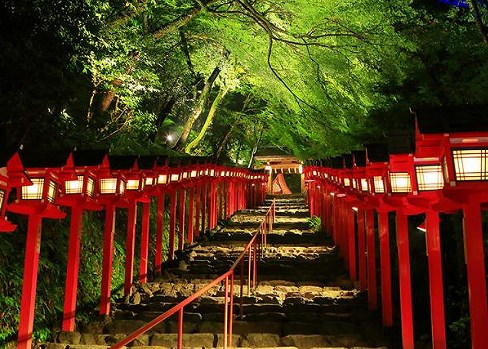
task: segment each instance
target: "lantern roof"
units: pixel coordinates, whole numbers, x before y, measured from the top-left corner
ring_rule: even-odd
[[[137,156],[131,155],[109,155],[108,158],[109,163],[111,171],[112,170],[129,170],[134,168],[138,165],[136,164],[137,158]]]
[[[411,130],[395,133],[390,134],[387,138],[388,153],[391,155],[400,154],[410,154],[415,152],[415,141],[414,134]]]
[[[101,165],[105,157],[108,154],[108,150],[104,149],[89,149],[77,150],[77,149],[72,152],[74,166],[80,167],[85,166],[97,166]]]
[[[367,159],[370,162],[388,162],[389,159],[388,154],[388,148],[386,144],[384,143],[371,143],[369,144],[365,144]]]
[[[355,150],[351,152],[354,158],[354,163],[356,167],[365,167],[366,165],[366,150]]]
[[[343,169],[344,167],[344,158],[341,156],[338,156],[330,158],[330,167],[336,169]]]
[[[350,169],[352,169],[354,164],[353,161],[353,154],[344,154],[343,156],[345,168]]]
[[[40,152],[35,149],[30,149],[24,150],[18,150],[18,153],[23,165],[26,169],[29,168],[59,168],[65,166],[71,153],[71,150],[60,150],[46,151]]]
[[[153,169],[158,159],[158,156],[156,155],[147,155],[145,156],[139,156],[137,160],[138,164],[138,168],[142,170],[148,170]]]
[[[462,105],[460,106],[435,106],[415,108],[413,112],[416,116],[417,123],[420,133],[425,133],[429,134],[436,133],[450,133],[461,132],[484,131],[488,131],[488,105]]]

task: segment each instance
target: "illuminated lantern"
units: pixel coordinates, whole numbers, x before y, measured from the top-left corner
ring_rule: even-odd
[[[58,173],[66,163],[69,153],[50,152],[43,154],[20,151],[7,161],[7,176],[15,181],[16,196],[14,201],[7,206],[7,211],[28,216],[28,222],[24,264],[24,268],[17,348],[31,348],[32,340],[32,333],[34,318],[35,300],[40,249],[42,224],[42,218],[62,219],[67,215],[54,204],[59,192],[60,184]]]
[[[99,189],[96,195],[97,201],[105,206],[104,244],[103,249],[103,262],[100,307],[99,311],[100,315],[109,315],[110,311],[110,304],[113,256],[114,245],[115,215],[116,205],[123,203],[124,197],[126,190],[126,179],[120,171],[121,165],[114,156],[109,155],[104,157],[97,174],[98,187]],[[112,171],[112,166],[116,170]]]
[[[435,172],[431,173],[432,183],[438,176],[438,164],[442,167],[444,178],[444,186],[441,192],[442,198],[446,198],[463,209],[464,227],[464,244],[468,283],[472,349],[481,349],[486,347],[486,333],[488,333],[488,307],[485,276],[485,256],[481,216],[481,209],[488,201],[488,121],[486,105],[465,105],[455,106],[423,108],[416,109],[418,135],[425,141],[435,141],[440,144],[439,158]],[[438,228],[438,218],[433,223],[429,223],[429,215],[426,219],[427,236]],[[441,200],[439,209],[444,210]]]
[[[70,228],[67,269],[66,276],[64,306],[62,328],[63,331],[74,331],[75,325],[76,304],[78,285],[78,275],[80,255],[80,245],[84,210],[100,210],[104,208],[96,202],[96,197],[98,188],[97,183],[97,173],[102,162],[106,155],[106,152],[102,150],[76,150],[70,154],[67,164],[64,169],[60,172],[60,177],[62,181],[61,192],[56,202],[63,206],[71,207]]]

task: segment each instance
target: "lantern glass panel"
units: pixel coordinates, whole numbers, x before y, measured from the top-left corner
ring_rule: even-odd
[[[442,162],[443,173],[443,177],[445,182],[449,182],[449,174],[448,169],[447,158],[445,157],[443,157]]]
[[[55,197],[56,197],[57,185],[54,181],[49,181],[49,185],[47,195],[47,199],[50,203],[54,203]]]
[[[352,181],[352,185],[354,189],[358,189],[357,179],[353,179]]]
[[[183,172],[183,179],[187,179],[188,177],[188,173],[187,172]]]
[[[44,178],[33,178],[31,179],[32,185],[28,186],[22,186],[22,199],[27,200],[41,200],[43,192]]]
[[[191,178],[196,178],[197,177],[197,173],[199,173],[195,170],[192,170],[191,173]]]
[[[456,181],[471,181],[488,180],[488,149],[453,149],[452,154],[454,165],[455,177]]]
[[[0,212],[2,212],[3,207],[6,195],[6,190],[2,189],[0,189]]]
[[[213,177],[215,173],[215,171],[216,170],[212,169],[210,171],[210,176],[212,176]]]
[[[178,182],[179,180],[179,174],[172,174],[170,180],[172,182]]]
[[[82,175],[78,175],[76,180],[69,180],[65,181],[65,194],[81,194],[83,189],[83,182],[84,178]]]
[[[364,191],[368,191],[369,189],[369,187],[368,182],[366,178],[362,178],[360,179],[361,185],[361,190]]]
[[[437,190],[443,188],[444,184],[442,169],[441,165],[420,165],[415,167],[418,186],[418,191]]]
[[[349,187],[351,184],[351,182],[349,178],[344,178],[344,186]]]
[[[411,182],[410,177],[408,172],[400,172],[396,173],[390,173],[390,179],[391,189],[392,193],[407,193],[411,192]]]
[[[139,188],[139,179],[129,179],[127,182],[126,190],[138,190]]]
[[[151,177],[149,177],[145,179],[145,185],[149,185],[149,186],[153,185],[153,178]]]
[[[127,184],[126,181],[122,180],[120,180],[118,187],[118,193],[121,195],[123,195],[125,192],[127,188]]]
[[[382,194],[385,193],[384,182],[382,177],[380,176],[375,176],[373,177],[374,185],[374,192],[378,194]]]
[[[167,178],[169,177],[165,174],[161,174],[159,175],[157,180],[158,184],[166,184],[167,182]]]
[[[117,189],[117,179],[115,178],[103,178],[101,179],[100,180],[100,194],[115,194]]]
[[[86,192],[89,197],[93,197],[95,192],[95,181],[92,177],[88,177],[87,182],[87,187]]]

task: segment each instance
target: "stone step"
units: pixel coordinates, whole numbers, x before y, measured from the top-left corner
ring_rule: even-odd
[[[317,335],[293,334],[282,336],[271,333],[250,332],[242,335],[237,334],[233,334],[232,339],[232,347],[247,348],[258,348],[303,349],[316,348],[329,349],[333,348],[337,349],[341,348],[362,349],[387,349],[379,339],[376,343],[372,342],[368,343],[359,335]],[[104,349],[124,338],[125,335],[89,334],[82,334],[75,332],[68,339],[65,334],[61,333],[56,339],[56,343],[45,343],[42,345],[44,349]],[[152,349],[175,348],[177,343],[177,333],[155,333],[153,334],[146,334],[137,339],[129,346],[133,349]],[[194,334],[183,334],[183,348],[217,348],[223,346],[223,333],[192,333]]]

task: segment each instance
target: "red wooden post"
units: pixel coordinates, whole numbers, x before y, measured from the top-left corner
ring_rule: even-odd
[[[375,230],[374,223],[374,213],[373,209],[366,209],[365,213],[366,215],[366,229],[367,251],[367,261],[368,265],[367,270],[368,292],[368,304],[370,310],[376,310],[378,305],[377,298],[377,288],[376,265],[375,236],[374,235]]]
[[[358,243],[358,249],[359,283],[359,287],[364,290],[367,289],[367,270],[366,257],[365,252],[366,254],[365,227],[365,223],[364,212],[362,208],[358,208],[357,215],[357,221]]]
[[[349,268],[349,261],[350,257],[349,252],[349,237],[347,225],[347,217],[349,206],[347,202],[345,197],[341,199],[340,220],[340,225],[341,245],[341,249],[343,252],[343,256],[346,268]]]
[[[384,211],[378,211],[378,222],[380,257],[381,290],[382,306],[382,314],[383,326],[388,327],[393,326],[392,303],[391,280],[390,242],[389,239],[389,225],[388,212]]]
[[[42,218],[39,214],[29,215],[27,236],[25,253],[21,304],[19,324],[18,339],[17,349],[30,349],[32,344],[32,334],[33,328],[36,290],[41,238]]]
[[[426,240],[428,259],[431,314],[432,337],[433,349],[446,349],[445,319],[444,308],[444,300],[443,283],[442,268],[441,249],[439,229],[439,214],[433,210],[426,211]]]
[[[179,192],[179,221],[178,228],[179,226],[178,233],[178,250],[181,251],[183,250],[185,239],[185,226],[186,204],[186,190],[183,186]]]
[[[175,243],[176,225],[176,200],[177,202],[176,194],[176,190],[172,189],[170,192],[170,212],[169,223],[168,256],[168,260],[173,262],[174,258]]]
[[[69,239],[68,256],[66,276],[64,305],[62,327],[62,331],[70,332],[75,330],[75,320],[78,280],[81,236],[83,212],[83,208],[79,206],[72,206],[71,211],[70,232]]]
[[[480,203],[468,198],[467,202],[463,206],[464,222],[464,235],[465,257],[467,270],[471,331],[472,349],[478,349],[486,348],[486,340],[488,332],[488,315],[486,289],[484,255],[484,247],[481,220]]]
[[[147,282],[148,257],[149,249],[149,236],[150,214],[150,202],[142,202],[142,215],[141,234],[140,257],[139,280],[140,283],[143,284]]]
[[[192,185],[189,190],[189,200],[188,198],[189,204],[188,221],[187,236],[187,240],[189,244],[193,243],[194,234],[193,229],[194,231],[194,209],[195,193],[195,189]]]
[[[110,309],[111,280],[112,276],[113,250],[113,245],[115,225],[115,206],[112,204],[108,204],[105,211],[104,241],[103,252],[103,262],[102,277],[101,290],[100,309],[99,311],[100,315],[109,315]]]
[[[126,246],[125,266],[124,291],[124,293],[126,296],[131,294],[131,288],[133,280],[134,259],[135,239],[136,228],[137,208],[137,202],[130,200],[128,209],[127,226]]]
[[[208,197],[207,193],[208,187],[208,183],[206,180],[202,187],[201,194],[201,202],[202,206],[201,210],[202,220],[201,226],[202,228],[202,232],[205,233],[208,223]]]
[[[401,317],[402,337],[403,349],[414,349],[413,321],[412,302],[411,288],[410,269],[409,240],[408,233],[408,217],[402,211],[397,211],[397,242],[398,254],[399,276],[400,300]]]
[[[194,232],[196,237],[199,237],[200,233],[200,229],[201,211],[201,189],[202,187],[200,183],[197,183],[196,188],[195,216],[195,225]]]
[[[157,199],[157,210],[156,223],[155,256],[155,274],[161,274],[162,264],[162,246],[163,242],[164,220],[164,204],[165,196],[163,192]]]
[[[354,211],[350,208],[347,215],[347,226],[349,238],[349,257],[350,255],[349,264],[349,271],[351,280],[353,281],[357,280],[356,252],[355,229],[355,215]]]

